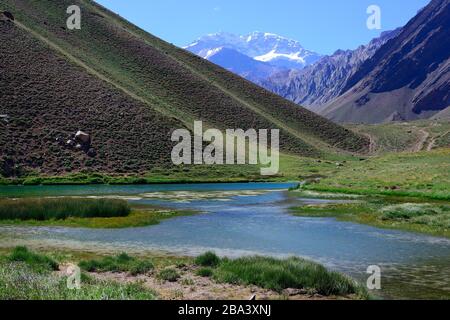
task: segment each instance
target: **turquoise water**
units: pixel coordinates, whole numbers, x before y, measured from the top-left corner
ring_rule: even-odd
[[[400,231],[385,230],[363,225],[337,221],[331,218],[303,218],[291,216],[288,211],[290,206],[328,201],[316,199],[299,199],[286,191],[292,184],[255,183],[247,184],[154,185],[130,186],[78,186],[38,187],[0,187],[0,196],[14,197],[23,196],[77,196],[125,198],[133,205],[156,205],[164,207],[201,210],[203,214],[166,220],[159,225],[140,228],[111,230],[27,227],[0,227],[0,234],[62,245],[80,245],[110,248],[121,250],[161,250],[177,254],[196,255],[208,250],[213,250],[222,255],[233,257],[256,254],[283,257],[294,255],[311,259],[324,264],[330,268],[346,273],[363,282],[367,279],[367,266],[377,265],[382,268],[382,291],[375,293],[381,296],[399,298],[450,298],[450,240]]]

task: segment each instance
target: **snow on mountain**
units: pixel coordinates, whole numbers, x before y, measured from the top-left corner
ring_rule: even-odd
[[[241,53],[235,50],[223,47],[211,50],[206,54],[208,60],[220,66],[253,82],[258,83],[262,81],[262,79],[267,79],[276,73],[280,72],[280,68],[276,67],[264,62],[256,60]]]
[[[236,57],[236,52],[246,56],[260,63],[255,64],[248,60],[249,64],[248,69],[255,65],[260,70],[265,69],[261,76],[267,76],[268,69],[275,72],[282,71],[288,69],[301,69],[312,64],[322,57],[318,54],[303,48],[299,42],[271,33],[254,32],[247,35],[236,35],[229,33],[222,32],[203,36],[184,48],[206,59],[212,61],[214,56],[226,48],[234,51],[233,57]],[[221,61],[223,62],[222,67],[232,70],[233,61],[226,61],[222,53]],[[250,80],[257,82],[258,78],[257,72],[246,71],[252,75],[252,79],[245,75],[239,74]],[[242,65],[237,69],[242,69],[243,58],[238,61]],[[263,69],[261,63],[268,65]],[[231,56],[231,52],[229,50],[227,53]]]

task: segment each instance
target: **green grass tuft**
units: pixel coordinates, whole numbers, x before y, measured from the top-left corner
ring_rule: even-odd
[[[154,269],[154,264],[149,260],[143,260],[135,258],[130,256],[125,253],[122,253],[116,256],[110,256],[102,258],[103,259],[82,261],[79,263],[79,267],[84,270],[90,272],[127,272],[133,275],[146,274]]]
[[[212,269],[208,267],[204,267],[197,270],[196,274],[199,276],[204,277],[212,277],[214,273],[213,269]]]
[[[62,220],[73,217],[87,218],[98,217],[124,217],[129,215],[131,210],[127,202],[123,200],[109,199],[89,199],[67,198],[24,198],[20,199],[0,199],[0,220],[35,220],[39,221],[52,220]]]
[[[429,204],[411,203],[405,203],[384,207],[381,211],[383,220],[409,220],[413,218],[424,216],[433,216],[442,214],[444,211],[450,212],[450,206],[438,206]]]
[[[12,262],[8,263],[0,263],[0,300],[152,300],[156,298],[156,294],[139,283],[121,284],[117,282],[97,280],[83,275],[80,290],[71,290],[67,288],[67,278],[58,276],[50,273],[39,273],[26,264],[19,262]]]
[[[348,295],[352,294],[365,295],[365,290],[359,287],[356,282],[341,274],[329,271],[324,267],[316,263],[297,258],[291,258],[283,260],[261,257],[247,257],[239,259],[231,260],[225,259],[214,272],[214,277],[217,281],[236,284],[253,285],[280,292],[284,289],[290,288],[305,289],[325,296],[336,295]]]
[[[199,266],[208,267],[215,267],[220,264],[220,258],[213,252],[209,251],[202,255],[198,256],[195,260],[195,264]]]
[[[171,282],[175,282],[180,278],[180,274],[175,269],[171,268],[167,268],[160,271],[157,276],[158,279]]]
[[[58,263],[51,258],[47,256],[29,251],[27,247],[21,246],[17,246],[7,258],[8,261],[15,262],[21,262],[25,263],[29,266],[35,270],[44,271],[55,271],[59,269]]]

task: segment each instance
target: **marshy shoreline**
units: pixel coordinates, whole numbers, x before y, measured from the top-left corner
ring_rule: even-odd
[[[54,300],[102,299],[113,300],[117,299],[148,300],[158,299],[167,300],[248,300],[253,297],[258,300],[357,300],[370,298],[367,291],[348,277],[327,270],[318,264],[297,258],[281,260],[261,257],[249,257],[231,260],[217,257],[214,253],[209,252],[195,258],[151,253],[132,256],[125,253],[108,254],[64,249],[32,249],[22,246],[0,249],[0,300],[16,299],[35,300],[47,299]],[[75,265],[81,269],[81,285],[78,290],[65,287],[68,278],[72,275]],[[14,281],[24,273],[28,273],[26,280],[21,282],[19,288],[11,290]]]
[[[290,212],[295,216],[299,217],[322,218],[335,218],[340,221],[352,222],[381,228],[406,231],[439,237],[450,238],[450,202],[443,200],[436,200],[420,198],[377,195],[370,196],[354,194],[332,193],[297,189],[290,191],[298,197],[309,198],[335,200],[336,202],[298,206],[290,208]]]

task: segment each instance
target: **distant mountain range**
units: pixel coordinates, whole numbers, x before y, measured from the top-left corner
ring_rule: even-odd
[[[293,40],[271,33],[254,32],[250,34],[241,36],[228,33],[221,32],[204,36],[184,48],[249,80],[259,83],[276,73],[292,69],[300,69],[312,64],[320,59],[321,55],[302,47],[298,41]]]
[[[450,106],[450,0],[433,0],[411,20],[402,29],[398,36],[384,44],[370,59],[366,60],[348,80],[339,97],[329,103],[320,113],[335,121],[342,122],[360,122],[373,123],[404,120],[413,120],[432,117]]]
[[[388,41],[399,34],[400,29],[394,31],[384,32],[380,37],[373,40],[367,45],[361,46],[355,50],[339,50],[330,56],[324,56],[316,63],[300,70],[297,69],[285,71],[274,75],[259,83],[264,87],[298,104],[305,106],[314,111],[319,112],[321,107],[340,95],[348,80],[367,59],[371,58],[380,47]]]
[[[449,0],[434,0],[423,9],[405,27],[383,33],[368,44],[353,50],[339,50],[330,56],[323,56],[303,48],[298,42],[268,33],[255,33],[245,36],[238,36],[222,33],[203,37],[185,48],[217,64],[250,80],[283,97],[308,108],[337,122],[352,122],[375,123],[445,117],[450,111],[442,111],[450,106],[450,9]]]

